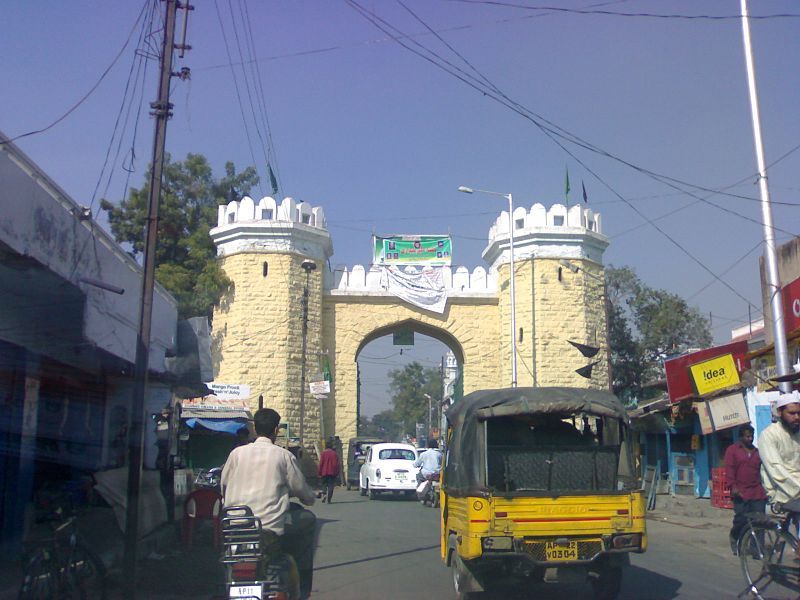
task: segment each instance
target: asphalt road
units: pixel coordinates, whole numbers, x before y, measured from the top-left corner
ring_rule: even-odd
[[[439,522],[438,511],[421,505],[413,500],[389,496],[370,501],[355,492],[347,492],[338,487],[332,505],[318,504],[313,507],[320,524],[312,598],[318,599],[412,600],[455,597],[450,572],[440,560],[438,543]],[[718,523],[681,523],[679,518],[670,523],[648,520],[650,546],[646,554],[633,555],[631,568],[626,571],[620,598],[630,600],[707,599],[735,598],[745,588],[738,560],[731,555],[727,543],[727,527]],[[518,596],[522,598],[573,600],[592,598],[590,587],[581,576],[562,577],[559,582],[533,586]],[[775,598],[789,598],[794,596],[777,594]]]

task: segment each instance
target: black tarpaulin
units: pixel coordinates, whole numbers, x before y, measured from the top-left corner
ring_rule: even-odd
[[[628,418],[622,403],[612,394],[606,391],[560,387],[540,387],[536,388],[511,388],[477,391],[469,394],[449,408],[445,415],[454,432],[447,446],[447,462],[443,484],[448,493],[457,496],[488,496],[489,490],[484,479],[486,443],[483,421],[498,417],[511,417],[519,415],[554,414],[567,416],[583,414],[616,419],[627,424]]]

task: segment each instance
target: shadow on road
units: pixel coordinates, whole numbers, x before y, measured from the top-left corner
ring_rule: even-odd
[[[321,571],[323,570],[346,566],[394,557],[439,548],[439,544],[435,544],[402,551],[372,556],[365,558],[327,565],[321,566],[315,566],[315,571]]]

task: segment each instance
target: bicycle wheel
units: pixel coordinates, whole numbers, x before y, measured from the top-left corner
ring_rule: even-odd
[[[785,591],[800,592],[800,567],[796,559],[797,540],[790,534],[775,527],[751,524],[743,532],[739,541],[739,555],[744,576],[751,594],[760,600],[764,600],[769,587],[771,593],[780,593],[780,587]]]
[[[73,549],[66,580],[69,590],[62,590],[66,598],[73,598],[84,600],[89,598],[103,600],[106,596],[106,570],[104,565],[97,555],[89,548],[83,544],[79,544]]]
[[[19,600],[48,600],[56,598],[57,580],[49,554],[46,550],[40,549],[32,554],[25,562],[23,569],[23,577],[18,596]]]

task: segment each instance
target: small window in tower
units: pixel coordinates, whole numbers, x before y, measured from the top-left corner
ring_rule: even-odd
[[[268,262],[264,260],[262,268],[262,273],[263,277],[267,277],[268,275],[268,269],[269,271]]]
[[[588,223],[587,229],[591,230],[592,231],[596,231],[595,226],[595,221],[593,220],[589,220]]]
[[[273,210],[271,209],[261,209],[261,219],[264,220],[272,220],[273,218]]]
[[[235,222],[235,213],[229,213],[228,216],[228,223],[231,224]]]
[[[564,224],[564,217],[561,215],[557,215],[559,216],[554,216],[554,225],[557,226],[563,226]]]
[[[516,219],[515,222],[515,229],[520,229],[524,228],[524,218],[520,219]]]
[[[302,216],[302,222],[305,224],[310,224],[311,215],[306,214]]]

